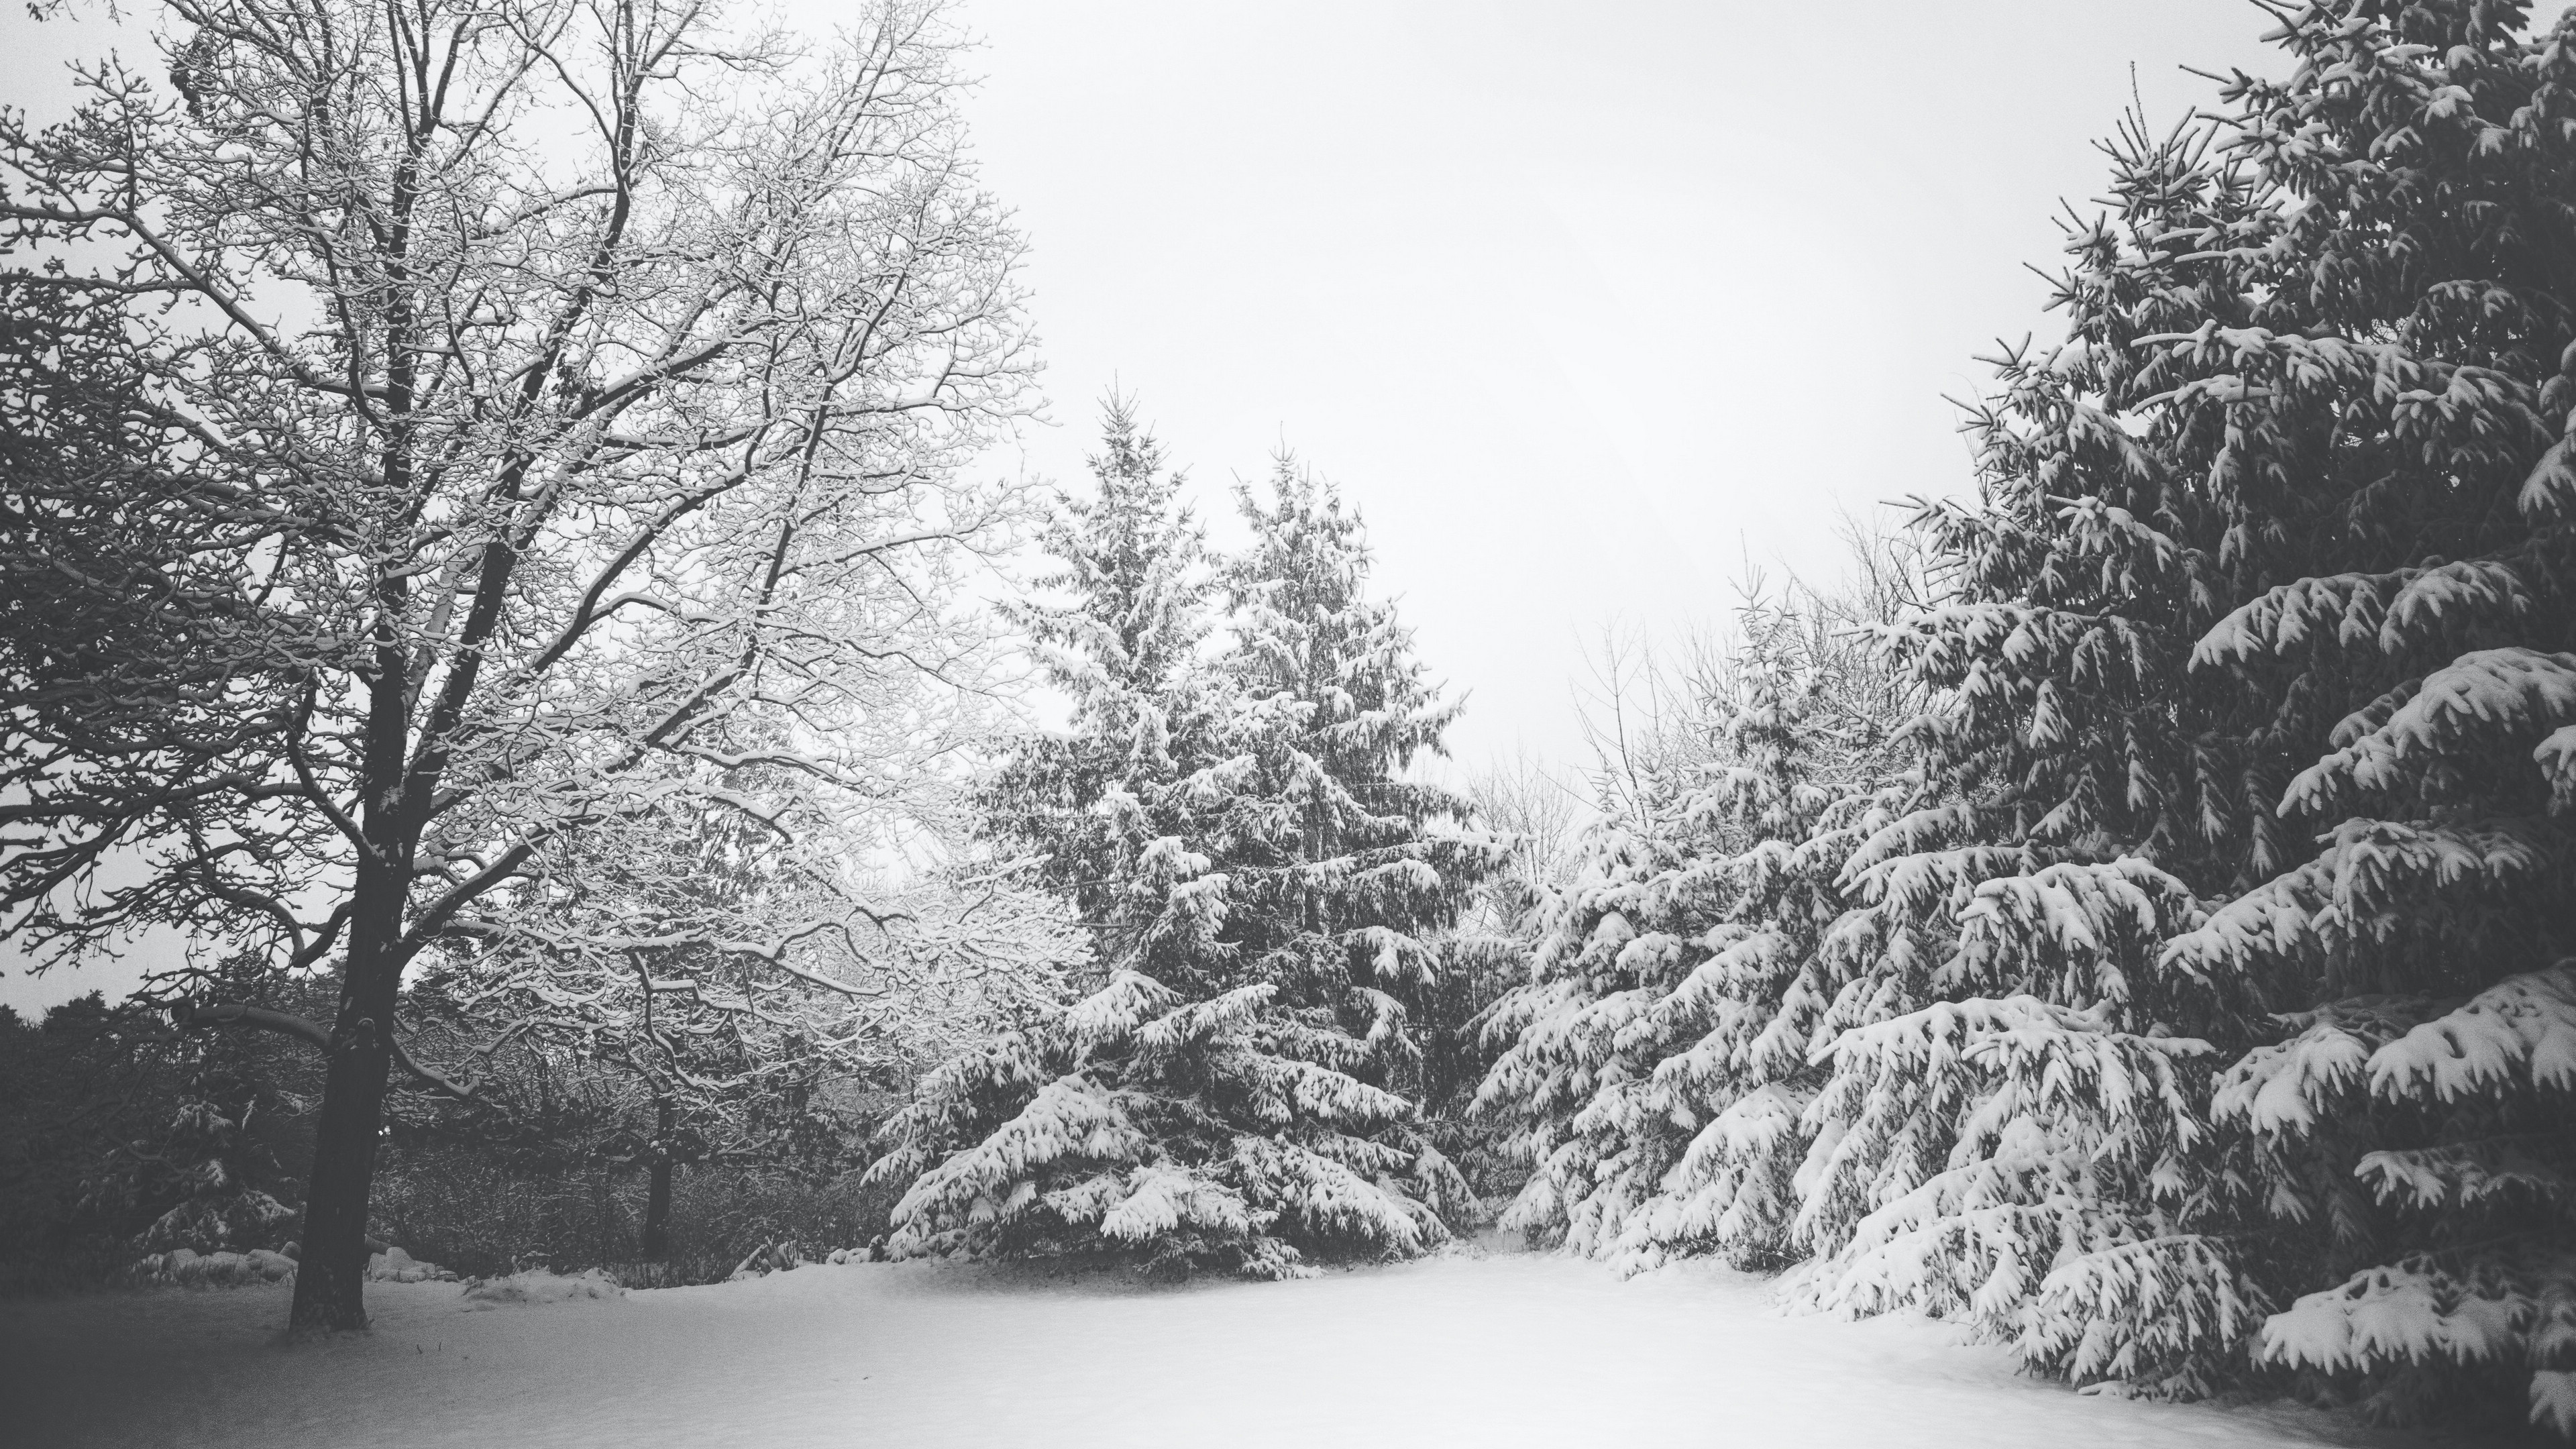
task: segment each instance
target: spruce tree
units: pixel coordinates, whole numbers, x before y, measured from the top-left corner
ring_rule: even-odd
[[[2576,1432],[2575,975],[2567,809],[2576,794],[2576,617],[2566,590],[2576,427],[2576,20],[2533,35],[2514,4],[2345,1],[2302,8],[2275,35],[2295,61],[2287,80],[2226,82],[2227,111],[2156,137],[2134,116],[2114,143],[2110,213],[2070,229],[2063,343],[2004,355],[1994,396],[1973,415],[1979,496],[1924,505],[1918,519],[1945,596],[1890,630],[1889,645],[1926,704],[1901,734],[1921,755],[1920,779],[1840,861],[1815,947],[1831,997],[1807,1030],[1787,1252],[1814,1255],[1795,1281],[1803,1302],[1861,1313],[1908,1305],[1964,1320],[2048,1372],[2137,1391],[2196,1395],[2269,1369],[2398,1417],[2497,1409]],[[1789,905],[1674,889],[1742,850],[1723,833],[1615,844],[1566,910],[1530,991],[1506,1009],[1519,1041],[1488,1091],[1553,1152],[1531,1192],[1594,1252],[1617,1252],[1659,1221],[1675,1250],[1727,1249],[1744,1181],[1685,1170],[1679,1127],[1710,1103],[1685,1094],[1669,1006],[1726,948],[1713,923],[1734,910],[1758,933],[1794,924]],[[1799,987],[1738,977],[1746,1021],[1787,1016]],[[1579,1210],[1625,1224],[1582,1239]]]
[[[2320,1375],[2400,1419],[2503,1403],[2576,1437],[2576,840],[2567,811],[2576,801],[2576,548],[2576,215],[2576,15],[2531,35],[2524,6],[2452,3],[2306,12],[2283,28],[2299,66],[2287,82],[2235,82],[2236,150],[2280,196],[2260,246],[2229,249],[2234,284],[2263,301],[2254,328],[2207,327],[2157,346],[2178,364],[2237,378],[2221,477],[2284,480],[2238,491],[2295,500],[2268,511],[2304,555],[2199,639],[2193,672],[2331,726],[2288,759],[2276,810],[2316,847],[2276,866],[2167,952],[2177,969],[2244,977],[2281,1008],[2279,1035],[2226,1069],[2213,1106],[2223,1125],[2247,1136],[2266,1185],[2264,1235],[2296,1301],[2255,1335],[2256,1360]]]
[[[1808,1062],[1809,1035],[1853,968],[1852,943],[1827,936],[1844,911],[1836,880],[1845,858],[1905,799],[1909,781],[1891,737],[1896,697],[1871,650],[1851,638],[1845,611],[1807,592],[1747,605],[1740,639],[1679,727],[1695,740],[1650,747],[1628,810],[1604,816],[1587,834],[1581,872],[1543,914],[1527,981],[1495,1006],[1490,1028],[1512,1041],[1483,1084],[1479,1104],[1508,1123],[1512,1146],[1533,1169],[1504,1226],[1636,1269],[1708,1252],[1746,1266],[1777,1267],[1793,1257],[1794,1177],[1808,1143],[1800,1118],[1822,1076]]]
[[[2118,214],[2073,235],[2065,345],[2006,358],[1998,400],[1979,417],[1984,499],[1926,512],[1958,597],[1916,623],[1905,645],[1940,702],[1921,725],[1937,794],[1857,863],[1861,897],[1903,903],[1905,875],[1931,887],[1898,924],[1953,943],[1915,987],[1925,1005],[1840,1036],[1810,1125],[1835,1146],[1811,1165],[1812,1298],[1861,1310],[1906,1302],[1967,1315],[2047,1369],[2179,1392],[2202,1392],[2258,1363],[2291,1367],[2399,1418],[2504,1401],[2563,1432],[2576,1427],[2576,1273],[2565,1251],[2576,1013],[2568,974],[2567,844],[2552,739],[2576,714],[2562,526],[2576,252],[2565,200],[2576,151],[2568,25],[2529,39],[2517,5],[2341,3],[2303,9],[2276,35],[2297,61],[2284,82],[2230,81],[2228,115],[2155,142],[2134,125],[2115,149]]]
[[[2075,229],[2055,302],[2070,318],[2064,344],[2004,356],[1995,395],[1973,418],[1980,496],[1923,506],[1917,521],[1947,595],[1891,631],[1889,645],[1928,703],[1905,732],[1923,750],[1923,782],[1913,805],[1850,856],[1841,881],[1851,907],[1836,936],[1870,943],[1874,958],[1843,989],[1809,1044],[1829,1075],[1803,1116],[1812,1137],[1796,1231],[1816,1260],[1798,1285],[1803,1302],[1853,1313],[1909,1306],[1964,1320],[2049,1370],[2197,1394],[2223,1380],[2266,1301],[2212,1191],[2234,1180],[2208,1159],[2204,1107],[2211,1040],[2249,1031],[2242,989],[2165,966],[2161,950],[2275,842],[2257,802],[2267,746],[2228,689],[2186,671],[2191,637],[2246,588],[2237,575],[2262,561],[2222,547],[2232,518],[2204,487],[2209,428],[2160,404],[2168,380],[2139,356],[2138,337],[2196,326],[2203,309],[2236,305],[2205,259],[2170,236],[2233,235],[2254,203],[2249,179],[2206,164],[2204,133],[2154,139],[2134,119],[2111,147],[2118,214]]]
[[[1357,524],[1325,487],[1283,469],[1275,507],[1244,503],[1256,542],[1248,557],[1203,577],[1199,534],[1176,504],[1177,482],[1125,407],[1111,408],[1094,501],[1068,505],[1049,537],[1060,600],[1024,614],[1050,679],[1074,700],[1068,736],[1029,742],[995,779],[989,814],[997,835],[1051,852],[1058,879],[1080,894],[1111,970],[1106,985],[1053,1018],[943,1066],[891,1124],[878,1178],[913,1182],[896,1211],[896,1251],[1095,1258],[1268,1277],[1305,1272],[1310,1261],[1412,1254],[1448,1235],[1440,1213],[1472,1206],[1459,1175],[1418,1132],[1406,1074],[1418,1056],[1403,995],[1437,965],[1426,936],[1448,923],[1466,886],[1500,854],[1489,842],[1442,827],[1454,802],[1400,776],[1414,754],[1435,749],[1453,710],[1438,703],[1389,607],[1366,599],[1367,553]],[[1222,658],[1201,645],[1216,584],[1237,612]]]
[[[1266,501],[1245,485],[1236,494],[1254,541],[1224,574],[1234,644],[1225,672],[1238,706],[1235,740],[1252,765],[1230,823],[1245,932],[1240,941],[1261,979],[1279,983],[1284,1003],[1371,1044],[1376,1054],[1363,1076],[1418,1098],[1423,1090],[1424,1026],[1449,1030],[1458,1001],[1444,988],[1473,946],[1452,933],[1472,889],[1505,868],[1508,843],[1466,825],[1474,812],[1462,797],[1406,774],[1412,762],[1445,754],[1443,736],[1462,706],[1442,699],[1391,604],[1367,596],[1371,556],[1361,521],[1329,484],[1284,456],[1274,468]]]
[[[1105,939],[1103,959],[1116,960],[1145,945],[1114,934],[1149,927],[1159,916],[1167,873],[1144,859],[1157,842],[1185,836],[1188,816],[1175,784],[1221,759],[1219,687],[1204,658],[1214,616],[1214,577],[1202,527],[1179,500],[1185,477],[1166,466],[1162,447],[1139,422],[1132,400],[1112,396],[1104,402],[1102,449],[1088,461],[1097,497],[1062,497],[1039,542],[1058,567],[1035,580],[1036,598],[1004,606],[1007,619],[1025,635],[1044,682],[1068,701],[1067,729],[1022,739],[982,791],[977,805],[988,834],[1041,855],[1040,878],[1071,896]]]

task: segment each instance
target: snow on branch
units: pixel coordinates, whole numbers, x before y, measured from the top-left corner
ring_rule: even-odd
[[[2049,999],[2073,1004],[2127,1006],[2136,992],[2126,972],[2156,958],[2158,944],[2173,933],[2197,928],[2205,918],[2202,905],[2184,883],[2140,857],[2125,856],[2102,864],[2067,862],[1980,882],[1958,918],[1959,938],[1956,954],[1933,975],[1933,986],[1944,992],[2044,991]]]
[[[2168,1234],[2128,1241],[2072,1256],[2049,1269],[2025,1317],[2014,1345],[2027,1361],[2055,1366],[2081,1385],[2114,1382],[2160,1397],[2206,1398],[2222,1386],[2212,1361],[2245,1338],[2273,1308],[2272,1300],[2246,1275],[2241,1244],[2202,1234]]]
[[[2515,647],[2473,651],[2435,672],[2382,719],[2356,719],[2344,745],[2298,774],[2284,794],[2281,810],[2322,813],[2333,808],[2345,791],[2392,793],[2421,786],[2445,759],[2474,745],[2546,735],[2576,718],[2576,655]]]
[[[2254,1339],[2256,1361],[2347,1374],[2364,1374],[2438,1359],[2466,1366],[2490,1366],[2526,1375],[2530,1420],[2564,1434],[2576,1426],[2569,1371],[2560,1366],[2576,1343],[2576,1255],[2559,1246],[2469,1255],[2424,1254],[2362,1271],[2336,1287],[2305,1295],[2264,1324]]]
[[[2190,658],[2194,668],[2235,665],[2268,655],[2285,655],[2306,648],[2362,649],[2394,654],[2420,645],[2445,630],[2459,631],[2476,624],[2507,625],[2530,610],[2534,602],[2517,564],[2499,559],[2472,559],[2376,574],[2353,574],[2304,579],[2274,588],[2230,613],[2199,640]]]
[[[2239,895],[2163,945],[2164,967],[2208,979],[2246,972],[2270,962],[2317,961],[2356,945],[2382,942],[2427,923],[2426,902],[2459,898],[2492,899],[2544,881],[2557,855],[2554,839],[2536,821],[2508,819],[2456,823],[2404,822],[2354,818],[2337,823],[2317,857]]]
[[[169,1007],[174,1026],[183,1031],[199,1025],[243,1025],[291,1036],[327,1055],[339,1048],[332,1033],[320,1024],[292,1014],[245,1003],[180,1000]],[[461,1084],[418,1061],[398,1038],[388,1033],[388,1041],[395,1064],[425,1087],[459,1102],[484,1103],[480,1085]]]
[[[2264,1134],[2307,1134],[2332,1115],[2342,1097],[2361,1088],[2374,1053],[2412,1028],[2431,1008],[2419,997],[2372,996],[2340,1001],[2284,1018],[2297,1032],[2281,1042],[2254,1048],[2220,1074],[2212,1100],[2213,1121],[2237,1122]]]
[[[2576,1090],[2576,962],[2566,962],[2549,969],[2513,977],[2488,988],[2455,1009],[2417,1025],[2372,1053],[2367,1066],[2373,1093],[2393,1100],[2429,1093],[2445,1103],[2469,1096],[2516,1092]]]

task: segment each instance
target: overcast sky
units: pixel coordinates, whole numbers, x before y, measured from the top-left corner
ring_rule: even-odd
[[[1977,391],[1994,338],[2056,330],[2029,262],[2056,267],[2058,202],[2100,195],[2104,161],[2092,146],[2137,92],[2159,126],[2210,100],[2214,87],[2177,67],[2278,69],[2248,0],[1866,0],[1862,3],[1308,3],[1281,5],[974,0],[963,12],[986,39],[973,115],[986,179],[1025,227],[1055,423],[1021,445],[1031,471],[1078,481],[1098,397],[1115,381],[1134,392],[1213,510],[1284,441],[1357,500],[1424,655],[1471,703],[1453,741],[1463,765],[1523,748],[1544,759],[1580,753],[1571,692],[1587,639],[1613,618],[1661,630],[1724,615],[1744,563],[1830,574],[1836,513],[1966,486],[1967,455],[1944,395]]]
[[[1594,0],[1590,4],[964,0],[982,83],[969,106],[984,177],[1024,228],[1053,418],[986,466],[1079,483],[1099,398],[1113,383],[1134,393],[1214,516],[1283,442],[1340,484],[1371,524],[1380,570],[1436,672],[1471,699],[1453,743],[1465,769],[1516,752],[1573,761],[1585,642],[1614,620],[1664,633],[1724,616],[1745,563],[1830,576],[1838,514],[1966,486],[1967,458],[1944,395],[1977,391],[1994,338],[2056,333],[2030,262],[2055,269],[2060,197],[2090,212],[2105,170],[2092,145],[2137,92],[2159,127],[2210,100],[2212,85],[2177,68],[2278,70],[2249,0],[1867,0],[1830,6],[1702,0]],[[61,59],[118,43],[101,19],[33,23],[16,4],[0,15],[0,95],[41,115],[56,110]],[[0,982],[0,1000],[28,1009],[131,975],[108,969]],[[828,27],[844,6],[790,4],[791,22]]]

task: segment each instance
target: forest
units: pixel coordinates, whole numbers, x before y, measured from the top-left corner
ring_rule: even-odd
[[[90,68],[69,121],[0,118],[0,927],[23,958],[56,972],[154,929],[187,943],[138,993],[0,1016],[0,1293],[29,1300],[171,1284],[274,1283],[297,1330],[361,1330],[387,1283],[580,1276],[638,1291],[752,1279],[815,1262],[1019,1262],[1168,1283],[1299,1279],[1510,1242],[1645,1278],[1703,1263],[1761,1276],[1789,1314],[1939,1319],[2049,1381],[2151,1401],[2304,1401],[2382,1422],[2576,1437],[2576,22],[2499,0],[2331,0],[2263,8],[2275,70],[2217,76],[2178,125],[2126,110],[2049,276],[2050,309],[1960,403],[1973,464],[1850,528],[1836,576],[1744,578],[1721,626],[1610,662],[1586,757],[1467,769],[1447,747],[1473,681],[1441,677],[1377,580],[1362,498],[1286,449],[1233,487],[1222,547],[1138,394],[1098,401],[1087,478],[995,481],[982,456],[1045,403],[1023,235],[972,166],[955,17],[925,0],[876,0],[832,38],[787,36],[717,6],[505,0],[160,0],[162,69]]]

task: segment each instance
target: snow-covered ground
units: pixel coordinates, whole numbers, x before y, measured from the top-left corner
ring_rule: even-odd
[[[1180,1288],[929,1264],[812,1266],[750,1282],[471,1310],[456,1283],[370,1284],[373,1332],[293,1345],[277,1342],[287,1288],[163,1289],[59,1301],[0,1303],[0,1440],[13,1445],[500,1446],[1082,1446],[1640,1446],[2074,1446],[2078,1447],[2429,1443],[2289,1406],[2226,1410],[2091,1398],[2016,1376],[2002,1351],[1961,1346],[1942,1324],[1778,1316],[1758,1279],[1691,1268],[1622,1283],[1595,1265],[1540,1255],[1460,1256],[1279,1284],[1205,1283]]]

